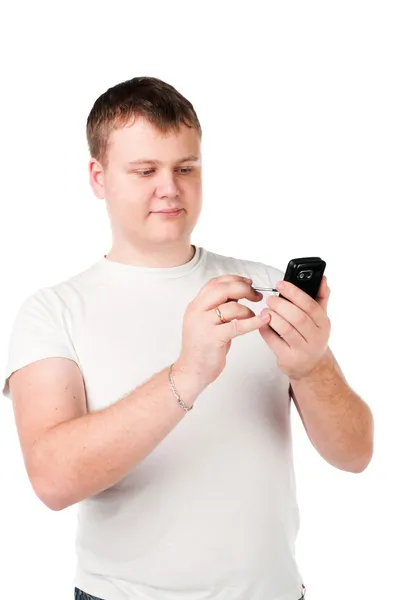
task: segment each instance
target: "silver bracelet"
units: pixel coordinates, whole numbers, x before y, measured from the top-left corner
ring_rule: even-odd
[[[182,401],[180,396],[177,391],[171,374],[172,366],[173,368],[174,363],[172,363],[169,367],[168,374],[170,383],[176,398],[181,407],[187,412],[191,410],[192,410],[193,406],[189,407]]]

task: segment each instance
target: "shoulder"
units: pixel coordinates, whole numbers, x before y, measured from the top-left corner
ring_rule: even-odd
[[[3,395],[9,395],[8,379],[13,372],[29,364],[45,358],[60,357],[71,359],[79,365],[79,360],[75,350],[71,332],[71,324],[75,310],[82,304],[82,299],[87,290],[94,289],[92,283],[96,277],[95,265],[79,273],[47,287],[40,287],[21,300],[10,321],[10,327],[6,365],[5,383],[3,389]]]
[[[72,311],[75,303],[79,303],[81,297],[96,289],[100,281],[101,273],[98,268],[99,261],[82,270],[58,281],[46,287],[42,287],[38,289],[26,298],[21,308],[40,307],[45,311],[51,312],[55,315]]]

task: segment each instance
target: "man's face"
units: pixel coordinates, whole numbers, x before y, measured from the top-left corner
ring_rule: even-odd
[[[111,133],[108,149],[108,165],[105,172],[94,158],[90,162],[90,182],[96,197],[105,198],[115,240],[122,243],[130,242],[149,249],[155,245],[172,245],[179,242],[187,243],[200,215],[202,202],[202,187],[200,137],[197,131],[182,125],[178,133],[162,134],[143,118],[135,116],[133,125],[116,130]],[[183,209],[178,216],[167,216],[158,212],[170,208]]]

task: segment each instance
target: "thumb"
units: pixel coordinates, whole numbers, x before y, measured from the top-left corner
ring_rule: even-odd
[[[327,284],[327,281],[325,276],[323,276],[316,300],[321,307],[326,313],[331,290]]]

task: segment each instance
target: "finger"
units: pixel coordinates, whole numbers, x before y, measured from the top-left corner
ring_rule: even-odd
[[[250,283],[252,283],[252,279],[244,277],[240,275],[236,274],[224,274],[212,278],[207,282],[206,286],[212,285],[216,285],[219,283],[231,281],[244,281]]]
[[[320,288],[317,295],[316,300],[321,307],[325,312],[326,313],[331,290],[330,289],[327,283],[327,281],[326,276],[323,276]]]
[[[290,282],[284,281],[276,284],[276,289],[287,299],[304,311],[313,321],[318,327],[322,327],[324,325],[327,316],[324,310],[317,301],[316,301],[310,296],[302,290]]]
[[[298,348],[303,346],[304,344],[307,345],[307,341],[303,337],[295,328],[292,324],[287,321],[282,317],[272,310],[267,310],[264,312],[269,312],[271,319],[269,325],[276,333],[280,335],[283,340],[287,343],[289,347]]]
[[[269,317],[265,318],[259,315],[255,315],[254,317],[243,319],[234,319],[231,321],[224,324],[221,324],[217,331],[219,330],[221,337],[224,336],[224,339],[230,340],[250,332],[257,330],[265,325],[268,321]]]
[[[218,308],[221,314],[225,321],[230,321],[234,319],[243,319],[252,317],[256,316],[254,312],[248,307],[235,301],[232,301],[227,303],[219,305]],[[214,324],[223,323],[213,307],[209,312],[212,313],[212,319]]]
[[[293,326],[308,343],[315,337],[319,329],[307,313],[291,302],[280,297],[274,296],[269,296],[266,301],[267,305],[278,315]]]
[[[244,281],[233,280],[222,282],[202,290],[204,293],[199,294],[196,300],[199,307],[204,310],[209,310],[227,302],[229,300],[239,300],[245,298],[254,302],[256,302],[262,299],[262,295],[258,293],[252,288],[250,284]]]
[[[283,353],[290,350],[288,343],[279,335],[275,331],[270,325],[270,322],[268,322],[259,329],[260,334],[269,347],[274,353],[278,357],[283,356]]]

